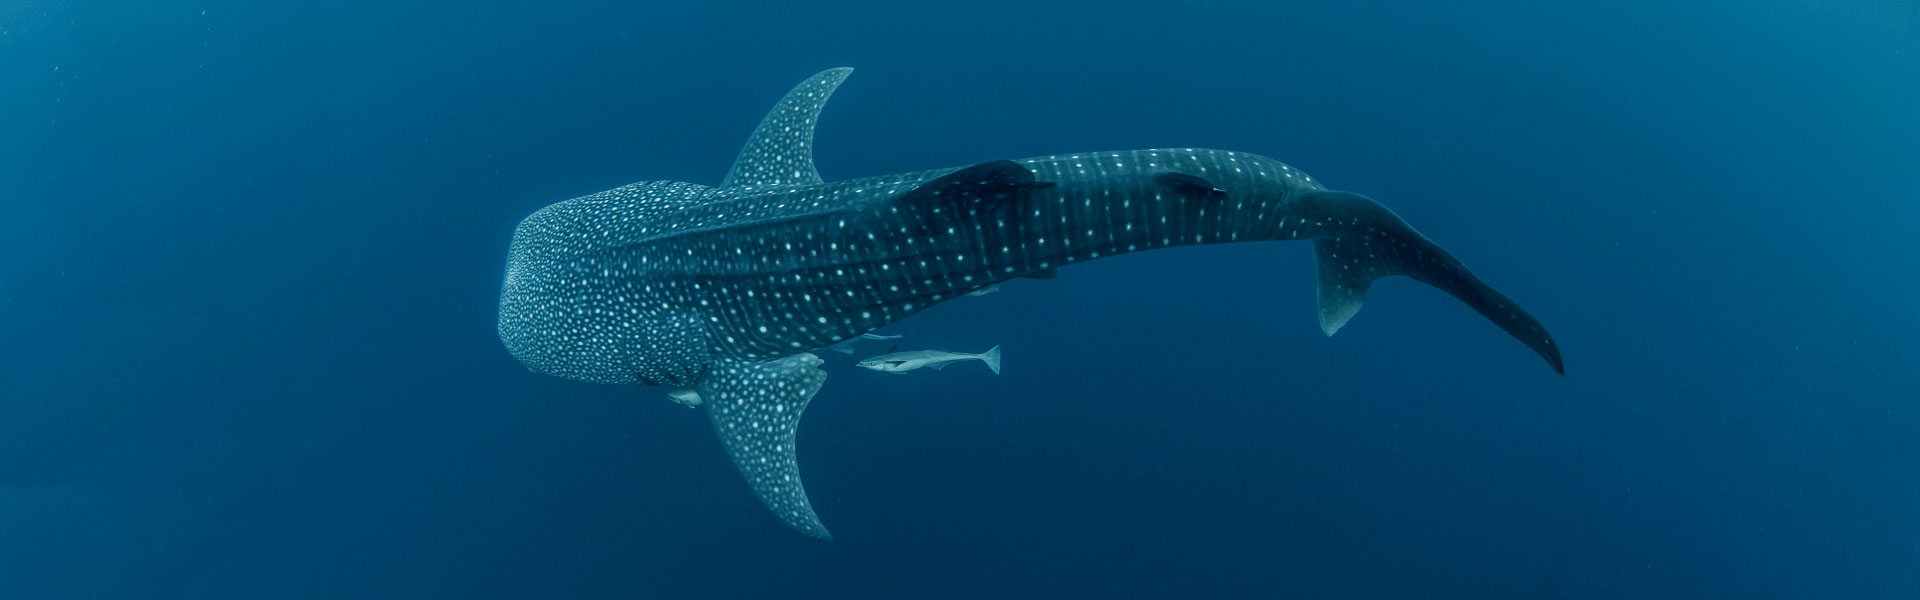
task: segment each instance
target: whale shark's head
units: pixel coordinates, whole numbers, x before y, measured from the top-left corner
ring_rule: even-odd
[[[569,289],[580,284],[565,277],[569,253],[564,242],[568,236],[556,234],[554,224],[563,221],[556,213],[565,212],[558,204],[541,210],[525,219],[517,229],[511,246],[499,304],[498,333],[502,342],[514,357],[532,371],[567,378],[606,383],[634,383],[632,369],[620,369],[604,348],[594,349],[595,325],[586,317],[595,311],[577,301],[582,297]]]
[[[499,305],[498,335],[508,350],[531,371],[582,381],[619,384],[689,385],[705,373],[711,360],[700,324],[692,313],[663,306],[663,297],[634,282],[644,276],[637,261],[623,259],[610,250],[625,232],[580,226],[630,207],[597,195],[551,205],[526,218],[516,230],[510,249]]]

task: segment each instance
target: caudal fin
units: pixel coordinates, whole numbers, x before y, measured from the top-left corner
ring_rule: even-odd
[[[994,374],[1000,374],[1001,370],[1001,347],[997,345],[978,355],[981,361],[987,365]]]
[[[1565,374],[1560,350],[1544,327],[1517,304],[1479,280],[1454,257],[1416,231],[1385,207],[1360,195],[1332,190],[1301,193],[1298,208],[1311,220],[1319,220],[1326,231],[1315,239],[1319,273],[1318,298],[1320,324],[1325,334],[1332,336],[1362,309],[1367,290],[1375,280],[1392,275],[1405,275],[1451,294],[1533,349],[1558,373]]]

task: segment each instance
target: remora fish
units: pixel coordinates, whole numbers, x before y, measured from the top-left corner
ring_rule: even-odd
[[[666,386],[681,404],[706,405],[721,441],[759,499],[784,522],[809,536],[831,538],[807,499],[795,459],[796,423],[827,376],[810,350],[836,344],[946,301],[1009,279],[1124,253],[1198,244],[1311,240],[1318,258],[1319,326],[1330,336],[1357,314],[1373,281],[1396,274],[1445,290],[1531,348],[1560,373],[1562,353],[1541,324],[1388,209],[1358,194],[1327,190],[1311,176],[1278,161],[1247,153],[1187,148],[1082,153],[985,162],[970,166],[823,183],[812,161],[811,147],[819,110],[852,69],[820,72],[794,88],[765,116],[719,187],[668,181],[636,183],[547,206],[522,221],[510,246],[497,329],[506,348],[532,371],[591,382]]]
[[[980,360],[995,374],[1000,374],[1001,347],[997,345],[981,354],[958,353],[941,350],[923,350],[900,352],[892,352],[860,361],[857,366],[877,371],[900,374],[924,368],[939,370],[952,363],[971,360]]]
[[[860,341],[879,340],[886,340],[897,339],[903,337],[902,335],[884,335],[868,333],[864,333],[859,335],[823,348],[821,349],[851,354],[855,352],[855,347]]]

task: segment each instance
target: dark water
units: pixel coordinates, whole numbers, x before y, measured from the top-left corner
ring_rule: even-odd
[[[0,15],[0,597],[388,598],[1033,597],[1913,598],[1920,595],[1919,299],[1920,13],[1906,0],[1649,2],[1569,9],[1536,2],[1089,3],[649,3],[123,2],[7,0]],[[528,373],[503,350],[492,329],[506,243],[518,219],[548,203],[646,178],[716,183],[763,110],[804,75],[841,64],[859,69],[824,114],[817,159],[827,179],[1051,153],[1165,146],[1219,147],[1268,155],[1389,205],[1547,323],[1566,349],[1566,378],[1457,302],[1403,278],[1381,283],[1356,321],[1330,340],[1316,328],[1308,244],[1194,247],[1103,260],[921,314],[890,330],[960,351],[1005,346],[1005,376],[969,365],[899,377],[861,371],[839,355],[801,430],[801,462],[815,505],[840,540],[822,544],[783,528],[746,491],[701,414],[664,401],[657,391],[580,384]]]

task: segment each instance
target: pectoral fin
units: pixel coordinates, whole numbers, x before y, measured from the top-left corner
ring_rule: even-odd
[[[827,373],[817,367],[824,362],[813,354],[801,354],[776,361],[760,362],[719,359],[700,383],[699,394],[709,406],[711,421],[737,468],[762,503],[789,526],[816,539],[833,539],[812,509],[796,466],[795,433],[803,411],[823,384]]]

